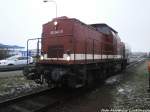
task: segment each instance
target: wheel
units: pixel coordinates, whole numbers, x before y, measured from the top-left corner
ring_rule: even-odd
[[[87,77],[87,86],[90,86],[88,87],[93,86],[94,81],[94,77],[92,73],[90,72],[88,72]]]
[[[67,83],[68,87],[73,88],[75,88],[77,84],[77,81],[76,76],[72,75],[70,76],[69,76],[67,81],[68,85]]]

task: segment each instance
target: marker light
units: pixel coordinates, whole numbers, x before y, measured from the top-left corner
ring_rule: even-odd
[[[55,27],[58,23],[57,21],[54,21],[54,22]]]
[[[42,60],[45,58],[41,55],[40,58]]]
[[[70,61],[70,56],[67,56],[67,61]]]

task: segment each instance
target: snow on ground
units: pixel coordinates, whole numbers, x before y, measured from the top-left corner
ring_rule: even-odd
[[[34,81],[28,80],[23,76],[21,71],[14,71],[10,72],[4,72],[6,73],[2,72],[2,74],[0,71],[0,101],[4,100],[4,99],[12,97],[17,97],[15,96],[21,95],[28,92],[31,92],[38,89],[39,90],[40,88],[44,88],[46,86],[42,85],[42,86],[38,84],[37,85]]]

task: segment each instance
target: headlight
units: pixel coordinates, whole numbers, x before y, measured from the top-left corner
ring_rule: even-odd
[[[54,25],[57,26],[58,22],[56,21],[54,21]]]
[[[70,61],[70,56],[67,56],[67,61]]]
[[[44,58],[42,54],[40,57],[40,60],[43,60]]]

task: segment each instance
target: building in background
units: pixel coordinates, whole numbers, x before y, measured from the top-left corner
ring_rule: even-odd
[[[28,52],[28,56],[35,57],[37,56],[37,54],[41,55],[39,54],[41,54],[41,50],[37,51],[37,49],[29,49]],[[27,56],[27,51],[22,51],[20,52],[22,56]],[[38,51],[39,53],[37,53]]]
[[[19,46],[15,45],[8,45],[0,44],[0,59],[3,59],[13,55],[19,55],[22,53],[20,52],[24,50],[24,47]]]

